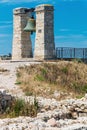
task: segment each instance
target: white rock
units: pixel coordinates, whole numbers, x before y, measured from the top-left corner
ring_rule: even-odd
[[[56,120],[54,118],[50,118],[52,119],[49,119],[47,123],[51,126],[53,127],[57,126]]]

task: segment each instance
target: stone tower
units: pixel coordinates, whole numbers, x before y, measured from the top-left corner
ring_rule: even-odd
[[[47,59],[51,59],[55,58],[55,51],[54,36],[54,7],[51,5],[44,4],[42,5],[37,6],[35,10],[36,12],[36,33],[35,46],[34,55],[34,59],[42,60]]]
[[[13,28],[14,26],[13,30],[14,28],[13,36],[13,40],[12,55],[12,60],[20,60],[24,58],[28,58],[32,57],[32,46],[30,36],[30,32],[27,32],[23,31],[23,30],[26,25],[28,19],[31,15],[32,10],[27,8],[16,8],[16,10],[15,8],[13,12],[14,14],[14,21]]]

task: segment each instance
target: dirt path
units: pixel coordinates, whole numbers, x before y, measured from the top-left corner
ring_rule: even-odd
[[[3,62],[1,63],[0,64],[0,69],[3,68],[8,70],[10,72],[4,72],[0,73],[0,89],[5,89],[5,90],[13,95],[18,96],[18,97],[23,96],[23,92],[22,91],[19,87],[19,86],[15,84],[16,82],[16,71],[19,66],[21,66],[33,64],[37,63],[38,62],[33,63],[35,62]]]

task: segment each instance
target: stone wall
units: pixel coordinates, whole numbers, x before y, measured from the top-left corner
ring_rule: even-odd
[[[10,95],[6,94],[6,91],[4,90],[0,90],[0,114],[2,114],[7,110],[5,109],[11,108],[12,103],[14,98]]]

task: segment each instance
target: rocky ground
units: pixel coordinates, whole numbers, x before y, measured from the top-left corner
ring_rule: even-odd
[[[36,117],[35,118],[27,117],[10,118],[0,119],[0,130],[87,130],[87,95],[81,99],[68,99],[60,101],[56,101],[55,99],[48,99],[41,97],[37,97],[38,102],[39,104],[40,110]],[[18,66],[29,65],[33,63],[38,63],[36,62],[2,62],[4,63],[0,63],[0,68],[3,68],[9,70],[5,72],[0,72],[0,91],[6,90],[7,94],[11,93],[9,94],[16,96],[20,98],[25,98],[25,100],[32,100],[35,98],[31,97],[25,97],[23,93],[20,89],[15,83],[16,83],[16,70]]]
[[[20,66],[29,65],[33,63],[34,62],[13,62],[7,61],[9,62],[6,61],[4,61],[0,63],[0,68],[3,69],[3,68],[8,70],[8,71],[3,73],[2,71],[0,74],[0,89],[5,89],[7,92],[13,94],[11,95],[19,96],[17,97],[23,96],[23,92],[20,90],[19,86],[15,84],[16,82],[16,69]],[[36,61],[34,64],[37,63]]]

